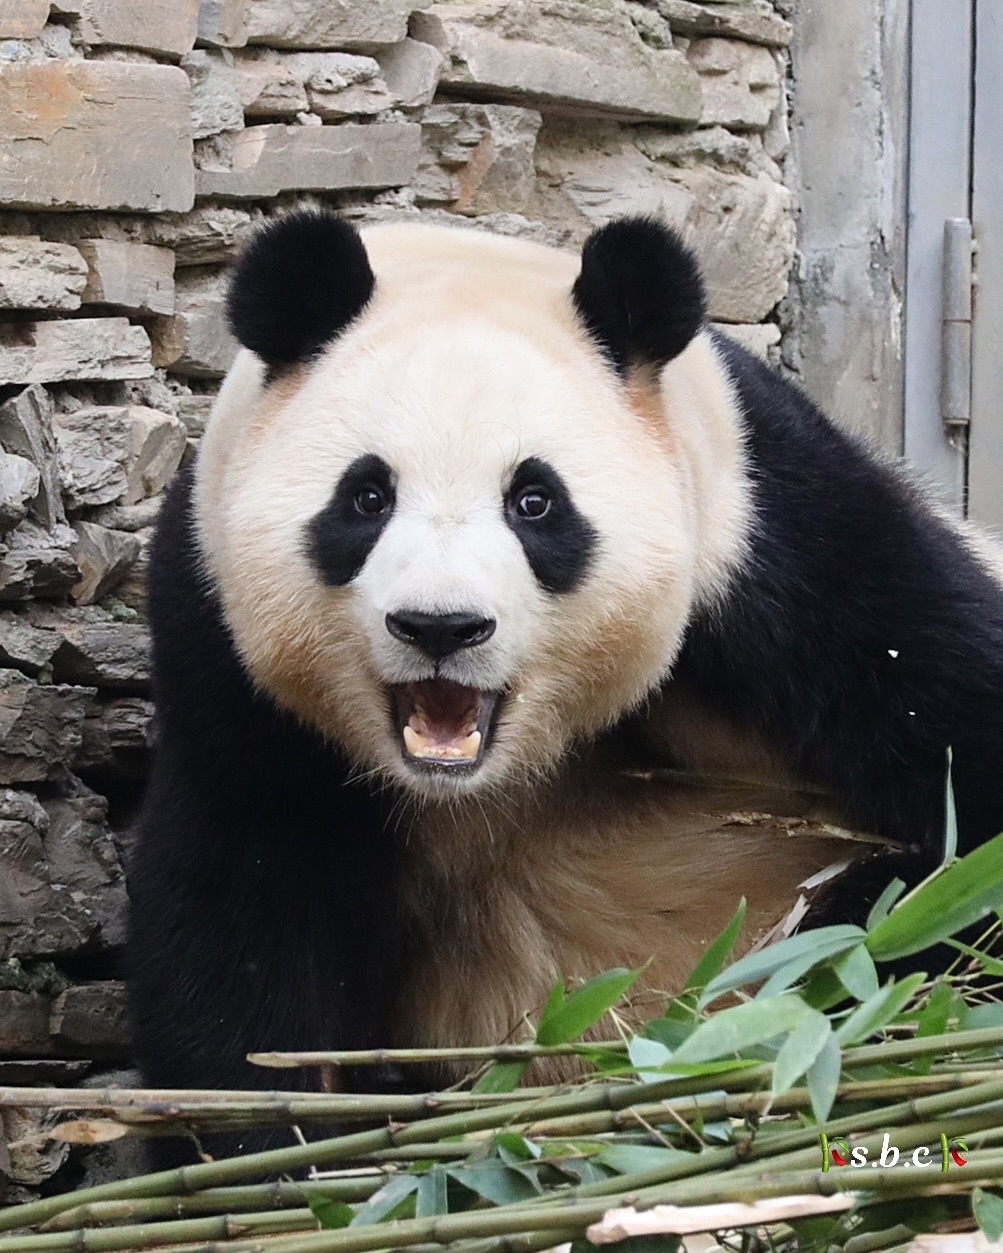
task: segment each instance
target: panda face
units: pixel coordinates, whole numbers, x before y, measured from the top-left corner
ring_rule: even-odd
[[[353,760],[429,800],[537,775],[557,762],[575,739],[593,734],[637,703],[667,671],[693,606],[726,567],[704,551],[695,493],[701,468],[686,451],[686,422],[673,434],[656,384],[630,385],[591,338],[571,300],[576,261],[547,249],[448,230],[385,226],[366,233],[366,250],[377,277],[363,310],[311,360],[286,366],[270,381],[260,361],[245,352],[224,386],[200,455],[197,493],[200,540],[231,631],[250,675],[272,697],[343,747]],[[713,350],[702,337],[675,383],[682,404],[692,404]],[[733,407],[724,389],[710,415],[737,454]]]

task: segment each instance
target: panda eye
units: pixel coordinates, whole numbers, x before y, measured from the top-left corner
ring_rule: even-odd
[[[513,503],[513,509],[516,516],[524,520],[539,520],[548,514],[551,508],[552,500],[548,492],[542,487],[534,485],[521,490]]]
[[[368,517],[378,516],[384,512],[389,504],[385,491],[373,484],[366,484],[355,493],[354,500],[354,505],[357,512]]]

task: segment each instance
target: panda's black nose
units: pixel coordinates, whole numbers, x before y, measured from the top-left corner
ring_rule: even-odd
[[[439,660],[455,652],[484,643],[492,636],[496,628],[495,619],[467,613],[457,613],[437,615],[414,611],[401,611],[387,614],[385,621],[390,634],[405,643],[413,645],[435,660]]]

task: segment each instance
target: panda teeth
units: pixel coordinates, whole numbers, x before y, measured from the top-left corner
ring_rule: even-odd
[[[479,730],[474,730],[461,739],[444,744],[434,742],[424,734],[410,725],[406,725],[402,728],[405,747],[409,755],[417,758],[447,760],[473,760],[478,756],[482,736]]]

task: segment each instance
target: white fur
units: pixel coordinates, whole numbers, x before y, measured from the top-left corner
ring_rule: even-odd
[[[346,748],[353,759],[431,797],[516,779],[554,765],[574,738],[594,733],[640,701],[669,669],[693,606],[717,596],[744,552],[750,511],[736,403],[709,337],[701,335],[654,380],[619,381],[577,322],[570,299],[578,258],[523,242],[427,226],[378,226],[363,233],[378,284],[370,306],[313,364],[268,387],[257,359],[242,351],[221,392],[199,455],[196,492],[199,537],[209,575],[221,592],[227,620],[248,670],[280,703]],[[468,685],[510,691],[492,748],[477,775],[462,782],[414,774],[404,763],[386,708],[385,685],[429,677],[431,664],[386,632],[385,615],[402,608],[436,612],[471,611],[498,619],[490,642],[447,659],[439,673]],[[531,455],[553,464],[599,537],[595,559],[580,589],[560,596],[542,591],[502,513],[502,499],[514,467]],[[389,463],[399,483],[394,514],[359,575],[344,588],[324,587],[305,554],[304,529],[329,500],[346,466],[368,452]]]

